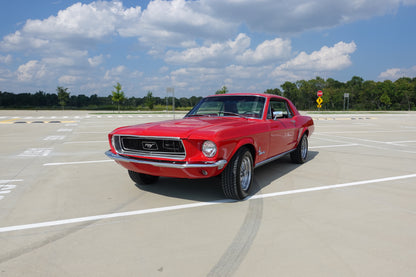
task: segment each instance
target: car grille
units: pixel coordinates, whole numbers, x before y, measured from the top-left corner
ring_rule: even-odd
[[[182,140],[178,138],[158,137],[148,137],[132,136],[114,135],[113,138],[113,144],[116,150],[119,154],[134,155],[148,157],[160,157],[165,158],[184,159],[186,155]]]

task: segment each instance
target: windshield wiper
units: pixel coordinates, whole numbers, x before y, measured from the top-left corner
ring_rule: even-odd
[[[239,117],[246,118],[245,116],[237,113],[224,111],[225,112],[220,112],[223,113],[224,115],[228,114],[226,115],[230,115]]]
[[[208,116],[208,117],[215,116],[219,116],[215,113],[211,113],[207,114],[191,114],[186,117],[199,117]]]

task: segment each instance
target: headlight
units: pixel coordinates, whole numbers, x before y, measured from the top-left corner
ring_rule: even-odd
[[[202,145],[202,151],[205,156],[210,158],[214,156],[216,156],[215,155],[217,151],[217,147],[215,143],[211,141],[205,141]]]

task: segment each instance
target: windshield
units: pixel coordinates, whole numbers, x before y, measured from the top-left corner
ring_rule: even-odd
[[[238,116],[252,118],[262,118],[264,107],[265,102],[265,98],[260,96],[251,96],[244,95],[240,96],[218,96],[208,97],[201,100],[185,117],[198,116]]]

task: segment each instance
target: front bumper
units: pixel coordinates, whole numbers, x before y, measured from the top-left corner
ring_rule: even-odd
[[[161,176],[171,177],[194,178],[204,178],[216,175],[220,171],[226,166],[227,162],[226,160],[220,160],[216,162],[208,163],[185,163],[165,162],[145,160],[136,159],[116,154],[115,154],[109,150],[104,153],[110,158],[113,159],[118,163],[127,169],[147,174]]]

